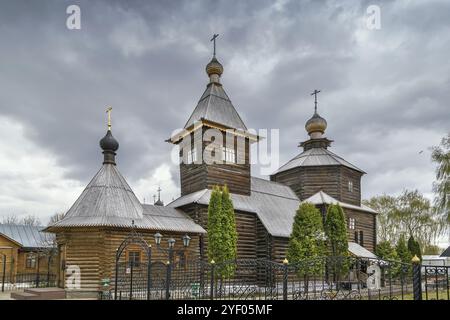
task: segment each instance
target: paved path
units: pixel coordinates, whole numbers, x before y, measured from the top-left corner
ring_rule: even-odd
[[[10,297],[11,292],[20,292],[18,291],[9,291],[1,292],[1,287],[0,289],[0,300],[13,300]]]

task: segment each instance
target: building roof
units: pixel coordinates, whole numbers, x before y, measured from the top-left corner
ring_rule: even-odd
[[[53,246],[54,235],[41,231],[45,227],[39,226],[20,225],[6,224],[0,224],[0,234],[24,248],[48,248]]]
[[[272,236],[281,237],[287,237],[291,234],[293,220],[300,201],[290,187],[274,182],[259,178],[251,177],[251,195],[249,196],[235,194],[231,194],[231,198],[233,202],[234,209],[239,211],[252,212],[256,214],[266,229]],[[193,203],[208,205],[211,194],[211,190],[205,189],[181,197],[168,204],[168,206],[178,208]]]
[[[231,198],[233,203],[234,209],[238,211],[251,212],[256,214],[266,229],[272,236],[281,237],[289,237],[291,233],[294,217],[299,206],[300,201],[291,188],[285,185],[259,178],[251,177],[251,195],[248,196],[231,193]],[[171,207],[178,208],[194,203],[208,206],[212,190],[205,189],[182,196],[167,205]],[[322,204],[334,204],[339,203],[342,207],[376,214],[377,212],[366,206],[356,206],[338,201],[325,193],[321,191],[304,201],[313,203],[317,205]]]
[[[144,220],[147,225],[153,229],[157,230],[178,232],[201,233],[207,233],[201,226],[197,224],[189,217],[182,211],[171,207],[166,207],[158,205],[153,205],[143,204],[144,212]]]
[[[364,205],[358,206],[339,201],[326,193],[322,191],[320,191],[305,200],[302,202],[307,202],[311,203],[315,205],[328,204],[326,205],[333,204],[338,204],[343,208],[353,209],[355,210],[368,212],[373,214],[377,214],[377,212],[369,207]]]
[[[47,228],[51,231],[58,228],[75,227],[107,227],[130,228],[134,225],[139,229],[144,229],[166,231],[173,231],[195,233],[203,233],[206,231],[182,212],[169,207],[150,205],[142,205],[137,198],[115,165],[106,163],[101,168],[66,214],[63,219],[55,223]]]
[[[377,256],[365,248],[358,244],[354,242],[348,242],[348,251],[357,257],[368,258],[375,259],[379,258]]]
[[[190,127],[195,123],[202,120],[206,120],[220,124],[230,128],[241,129],[247,131],[247,128],[225,92],[221,84],[215,83],[209,83],[206,89],[190,117],[184,127],[186,129]]]
[[[355,166],[344,159],[325,148],[312,148],[301,153],[289,161],[278,169],[274,174],[289,170],[295,168],[299,167],[318,166],[328,166],[341,165],[360,172],[365,173],[364,171]]]
[[[50,226],[52,227],[91,226],[131,226],[132,220],[141,220],[143,217],[143,209],[141,204],[124,178],[120,173],[116,165],[105,163],[100,169],[75,202],[65,215],[63,219]]]
[[[450,246],[442,252],[440,256],[441,257],[450,257]]]

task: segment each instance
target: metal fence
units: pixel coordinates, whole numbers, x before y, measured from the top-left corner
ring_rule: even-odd
[[[2,292],[8,291],[12,291],[21,290],[29,288],[50,287],[56,286],[56,275],[47,273],[21,273],[14,275],[0,275],[0,287]]]
[[[101,292],[100,299],[212,299],[235,300],[394,300],[449,299],[449,267],[425,267],[418,264],[406,264],[396,261],[349,257],[324,257],[319,259],[307,260],[292,264],[256,259],[243,259],[220,263],[206,263],[202,261],[186,261],[173,264],[158,262],[134,264],[124,263],[119,264],[117,295],[115,288],[111,289],[107,287]]]
[[[450,286],[449,282],[450,278],[450,266],[422,266],[421,270],[422,284],[422,299],[429,300],[450,300]]]

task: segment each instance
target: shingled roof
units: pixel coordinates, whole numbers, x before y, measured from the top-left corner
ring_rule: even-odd
[[[272,236],[283,237],[289,237],[292,229],[292,225],[295,214],[300,202],[298,198],[290,187],[274,182],[259,178],[251,177],[251,195],[249,196],[235,194],[231,194],[233,205],[235,210],[255,213],[258,217],[266,229]],[[178,208],[193,203],[208,205],[211,194],[211,190],[205,189],[181,197],[168,204],[168,206]]]
[[[18,245],[24,248],[47,248],[53,246],[54,235],[40,231],[45,227],[39,226],[20,225],[8,224],[0,224],[0,235],[2,235],[8,239],[14,242]]]
[[[206,89],[190,117],[184,127],[186,129],[190,127],[195,123],[202,120],[206,120],[220,124],[230,128],[241,129],[247,131],[247,128],[231,102],[221,84],[213,83],[209,83]]]
[[[316,166],[326,166],[341,165],[363,173],[365,172],[327,149],[323,148],[312,148],[301,153],[289,161],[278,169],[274,174],[285,171],[295,168],[299,167]]]
[[[49,226],[46,230],[53,232],[57,229],[75,227],[103,227],[130,228],[134,226],[139,229],[196,233],[204,233],[205,230],[182,212],[173,208],[150,205],[142,205],[116,166],[115,159],[118,143],[108,129],[107,135],[101,140],[100,145],[103,149],[104,159],[103,165],[87,186],[79,197],[61,220]]]
[[[63,219],[53,224],[49,228],[50,231],[58,228],[77,227],[93,227],[97,226],[108,227],[131,228],[134,224],[138,229],[142,229],[196,233],[205,233],[205,230],[182,212],[173,208],[160,206],[141,204],[115,165],[109,164],[104,164],[74,204],[68,211]]]
[[[303,201],[304,202],[308,202],[313,204],[316,205],[326,204],[327,205],[334,204],[338,204],[343,208],[353,209],[355,210],[362,211],[374,214],[377,214],[377,212],[369,207],[362,204],[361,206],[354,205],[339,201],[326,193],[322,191],[320,191]]]
[[[142,220],[143,216],[143,209],[141,204],[115,165],[107,163],[103,165],[66,214],[63,219],[53,224],[51,227],[98,226],[113,226],[132,227],[132,220]]]

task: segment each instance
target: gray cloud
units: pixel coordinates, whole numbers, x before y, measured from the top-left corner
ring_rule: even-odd
[[[161,164],[168,163],[172,186],[178,185],[178,168],[170,162],[171,146],[164,141],[173,130],[184,125],[207,83],[204,67],[211,56],[210,35],[219,32],[218,56],[225,68],[222,83],[249,128],[280,128],[280,164],[296,155],[298,142],[307,139],[303,124],[312,114],[313,105],[309,93],[315,88],[323,89],[319,99],[319,113],[329,121],[327,136],[335,141],[332,150],[368,172],[364,179],[363,193],[365,197],[383,193],[398,193],[404,188],[417,188],[430,195],[433,172],[427,147],[438,144],[440,137],[450,130],[449,105],[450,3],[442,1],[412,3],[405,1],[351,2],[319,1],[58,1],[2,1],[0,11],[0,115],[23,125],[26,139],[53,160],[53,165],[66,169],[52,181],[36,185],[43,188],[71,180],[79,188],[87,183],[101,164],[101,156],[98,141],[105,132],[105,106],[113,105],[113,131],[120,143],[118,158],[120,168],[132,186],[143,177],[150,177]],[[365,28],[365,10],[370,3],[381,5],[382,30],[370,31]],[[67,5],[79,3],[82,13],[82,30],[69,31],[65,26]],[[9,197],[11,206],[28,211],[23,193],[18,183]],[[149,198],[159,181],[149,178],[138,185]],[[15,179],[5,168],[0,175],[0,184],[6,184]],[[64,208],[62,200],[55,201],[53,207],[48,204],[45,208]],[[165,196],[167,201],[177,194],[174,186]],[[16,145],[16,149],[28,154],[22,145]],[[51,172],[54,168],[42,166],[40,170]],[[24,184],[27,178],[18,173]],[[258,166],[254,166],[254,174],[258,175]],[[7,209],[1,207],[0,216]],[[9,159],[4,153],[0,159]]]

